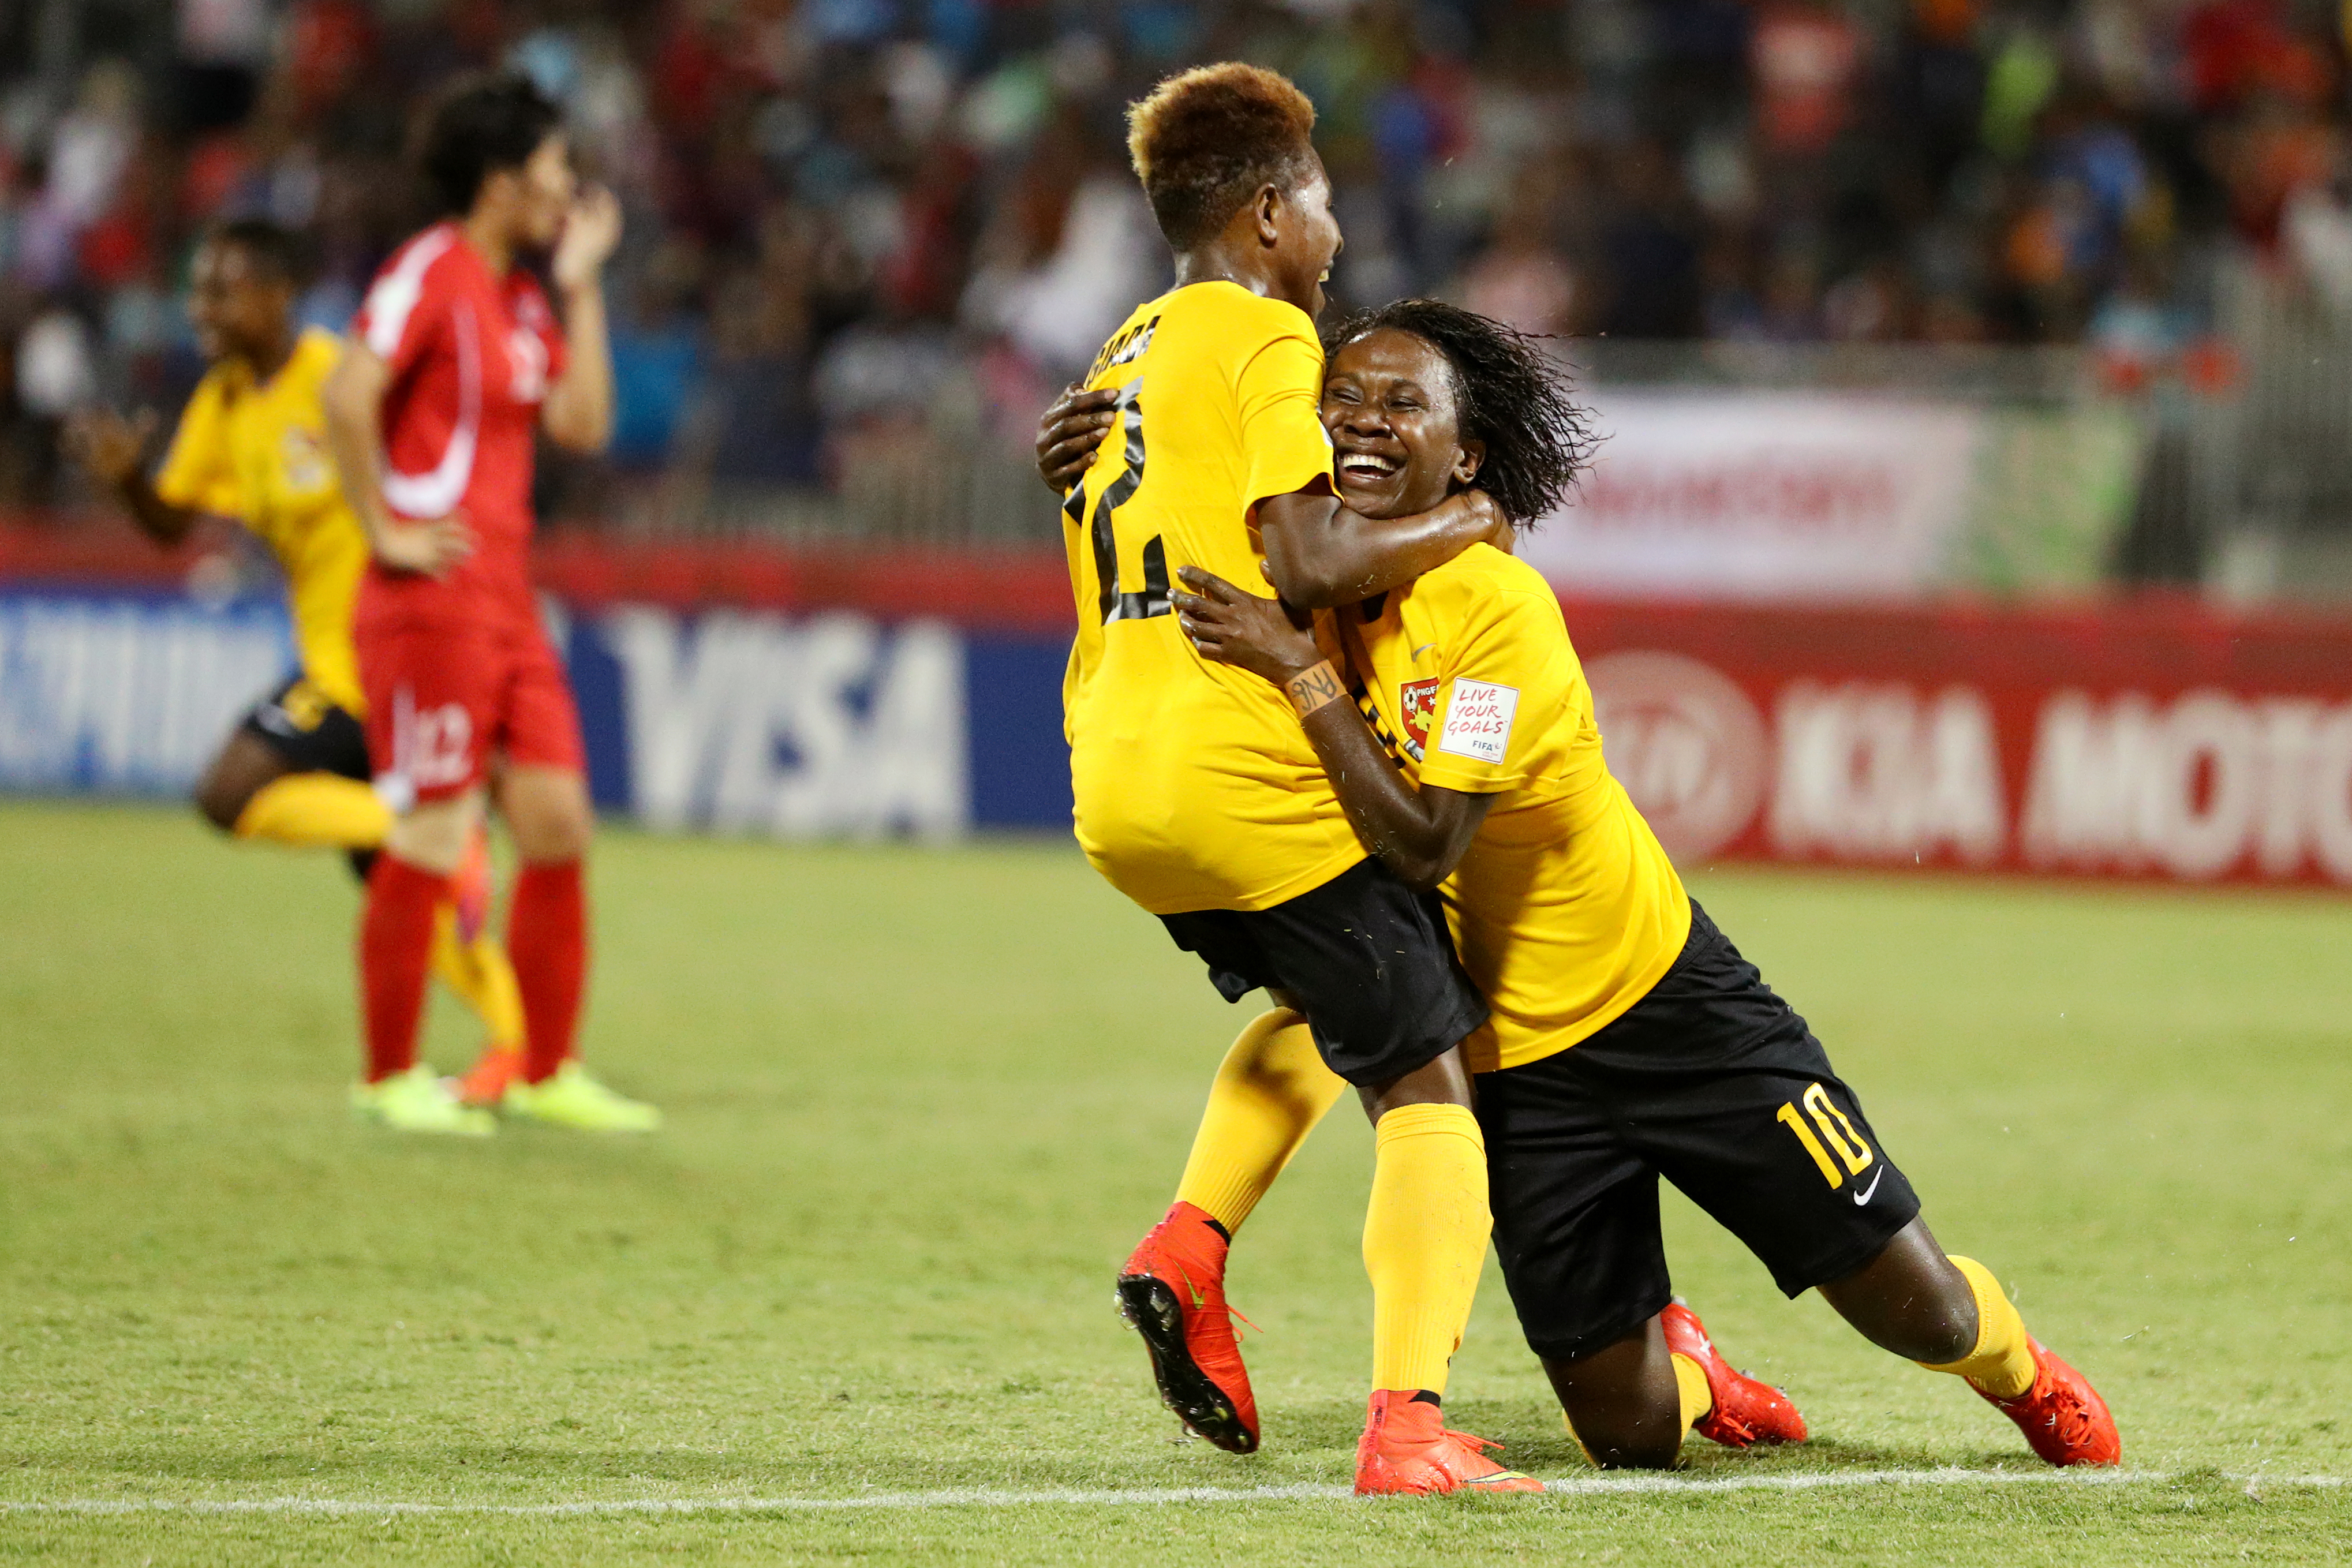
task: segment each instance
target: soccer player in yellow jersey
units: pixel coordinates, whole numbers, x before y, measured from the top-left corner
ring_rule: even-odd
[[[1369,528],[1344,520],[1318,410],[1323,365],[1312,321],[1339,238],[1304,94],[1274,72],[1227,63],[1171,77],[1129,112],[1132,160],[1175,263],[1175,287],[1137,308],[1100,353],[1087,383],[1108,396],[1117,431],[1067,496],[1066,537],[1079,624],[1064,686],[1078,838],[1094,866],[1203,959],[1228,1000],[1262,987],[1305,1018],[1324,1063],[1357,1088],[1376,1129],[1376,1166],[1363,1244],[1374,1296],[1374,1375],[1356,1479],[1360,1491],[1534,1489],[1439,1418],[1448,1360],[1464,1333],[1489,1232],[1486,1160],[1459,1046],[1486,1011],[1453,961],[1440,914],[1365,852],[1284,696],[1254,676],[1201,659],[1170,613],[1173,571],[1194,566],[1240,577],[1265,568],[1295,601],[1336,602],[1402,582],[1493,530],[1496,514],[1467,495]],[[1145,1336],[1163,1396],[1195,1430],[1236,1451],[1255,1448],[1258,1425],[1223,1298],[1223,1200],[1189,1182],[1120,1274],[1121,1308]]]
[[[175,545],[206,515],[235,518],[271,549],[286,576],[299,669],[257,705],[226,738],[195,790],[197,809],[215,825],[243,839],[346,849],[361,865],[384,841],[393,815],[372,787],[350,621],[368,546],[324,447],[320,385],[339,358],[339,339],[324,330],[295,329],[298,244],[289,233],[262,220],[235,220],[212,228],[193,256],[190,310],[209,369],[184,409],[160,471],[150,480],[142,459],[153,425],[98,410],[78,416],[66,432],[69,447],[152,538]],[[502,948],[486,930],[488,863],[478,856],[468,888],[438,915],[434,967],[481,1018],[489,1037],[479,1077],[519,1059],[522,1018],[514,978]],[[446,1114],[420,1100],[416,1117],[437,1126]],[[383,1119],[406,1126],[396,1106]]]
[[[1803,1435],[1769,1407],[1775,1392],[1732,1375],[1671,1291],[1659,1230],[1656,1182],[1662,1175],[1749,1246],[1791,1298],[1811,1288],[1880,1347],[1962,1378],[2019,1424],[2036,1454],[2055,1465],[2119,1463],[2121,1443],[2106,1406],[2084,1377],[2033,1340],[1992,1274],[1972,1260],[1946,1256],[1920,1218],[1920,1205],[1816,1039],[1685,893],[1666,855],[1604,762],[1591,697],[1555,596],[1538,572],[1484,546],[1325,619],[1325,643],[1298,629],[1280,605],[1192,566],[1179,569],[1178,616],[1197,652],[1284,689],[1363,842],[1408,885],[1439,889],[1462,961],[1492,1009],[1468,1046],[1490,1160],[1496,1247],[1521,1322],[1586,1450],[1602,1464],[1666,1466],[1690,1427],[1733,1442]],[[1486,488],[1513,517],[1534,518],[1558,503],[1575,470],[1581,427],[1557,374],[1530,343],[1491,321],[1433,301],[1407,301],[1350,319],[1336,330],[1324,403],[1341,496],[1362,515],[1418,514],[1468,486]],[[1224,1184],[1262,1192],[1339,1088],[1294,1058],[1264,1071],[1229,1059],[1203,1122],[1245,1120],[1263,1130],[1255,1168],[1223,1173]]]

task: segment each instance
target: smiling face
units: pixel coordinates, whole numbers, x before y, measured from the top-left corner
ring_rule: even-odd
[[[1433,344],[1412,333],[1384,328],[1349,342],[1333,355],[1328,366],[1320,413],[1335,448],[1339,494],[1351,509],[1369,517],[1393,517],[1429,510],[1474,479],[1486,453],[1483,442],[1463,440],[1453,368]]]

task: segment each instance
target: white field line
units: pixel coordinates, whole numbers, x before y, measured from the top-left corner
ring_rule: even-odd
[[[241,1500],[0,1500],[0,1513],[99,1516],[154,1514],[360,1517],[424,1516],[548,1518],[591,1516],[726,1515],[920,1509],[1258,1503],[1350,1498],[1352,1489],[1338,1484],[1297,1483],[1253,1488],[948,1490],[872,1493],[832,1498],[770,1497],[613,1500],[525,1504],[352,1500],[297,1497]],[[1547,1482],[1549,1494],[1699,1494],[1742,1491],[1798,1491],[1882,1486],[1958,1486],[2026,1484],[2103,1487],[2155,1484],[2175,1479],[2176,1472],[2155,1470],[2074,1470],[1990,1471],[1948,1469],[1808,1472],[1712,1478],[1669,1474],[1633,1476],[1599,1475]],[[2237,1475],[2221,1478],[2251,1488],[2334,1489],[2347,1486],[2348,1478],[2331,1475]]]

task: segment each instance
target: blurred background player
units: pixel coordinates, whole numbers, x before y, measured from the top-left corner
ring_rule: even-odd
[[[1197,562],[1255,575],[1260,563],[1300,602],[1339,602],[1407,579],[1489,533],[1496,518],[1466,497],[1377,529],[1341,526],[1318,405],[1323,361],[1312,323],[1340,239],[1305,95],[1276,72],[1227,62],[1169,78],[1129,112],[1131,161],[1174,260],[1174,288],[1137,307],[1098,355],[1087,382],[1115,393],[1123,433],[1067,497],[1066,537],[1079,625],[1064,686],[1078,839],[1095,867],[1203,960],[1228,1001],[1260,988],[1306,1019],[1324,1063],[1359,1088],[1378,1149],[1363,1245],[1374,1296],[1373,1375],[1355,1478],[1359,1492],[1540,1490],[1441,1420],[1447,1366],[1467,1321],[1488,1236],[1486,1161],[1458,1046],[1485,1016],[1432,909],[1364,852],[1279,694],[1198,658],[1171,616],[1171,569]],[[1203,1437],[1240,1452],[1257,1446],[1258,1426],[1221,1292],[1226,1233],[1209,1208],[1185,1191],[1133,1253],[1118,1281],[1121,1309],[1144,1336],[1163,1398]]]
[[[365,711],[352,641],[352,616],[367,554],[366,538],[325,452],[320,388],[341,353],[332,333],[295,327],[294,306],[302,269],[297,237],[266,220],[240,219],[213,227],[192,257],[189,312],[208,370],[184,408],[161,470],[150,480],[143,459],[155,425],[151,413],[131,422],[102,408],[80,413],[66,428],[67,445],[152,539],[175,546],[207,515],[235,519],[268,545],[285,574],[299,669],[248,712],[206,768],[194,798],[206,820],[242,839],[345,849],[363,879],[392,826],[393,813],[372,786],[362,724]],[[486,1062],[514,1058],[521,1043],[521,1009],[506,955],[487,929],[490,887],[486,843],[471,840],[459,879],[434,914],[432,968],[480,1017],[488,1034]]]
[[[591,1077],[573,1055],[589,952],[583,862],[593,828],[578,718],[565,671],[541,627],[528,570],[535,433],[578,452],[600,451],[612,434],[613,385],[600,275],[619,236],[619,208],[607,191],[579,189],[557,110],[524,78],[469,78],[442,99],[426,130],[423,165],[447,217],[395,251],[368,293],[326,392],[328,441],[372,546],[355,623],[372,766],[397,816],[372,873],[360,943],[368,1064],[353,1103],[393,1124],[421,1131],[485,1134],[491,1118],[460,1102],[416,1061],[416,1040],[435,906],[446,897],[491,787],[520,855],[507,935],[526,1023],[523,1063],[498,1102],[503,1113],[584,1129],[635,1132],[658,1125],[656,1110],[617,1095]],[[523,259],[552,249],[549,270],[563,306],[562,323]]]
[[[1670,1466],[1686,1429],[1773,1428],[1767,1391],[1729,1373],[1688,1308],[1672,1300],[1656,1197],[1662,1175],[1748,1246],[1790,1298],[1814,1288],[1872,1343],[1964,1380],[2017,1424],[2038,1456],[2055,1466],[2119,1464],[2118,1430],[2089,1381],[2032,1339],[1990,1270],[1937,1246],[1913,1192],[1809,1029],[1687,895],[1664,851],[1605,765],[1591,696],[1553,592],[1538,573],[1502,552],[1475,547],[1402,588],[1336,611],[1328,622],[1344,669],[1280,605],[1196,568],[1180,568],[1179,618],[1199,652],[1291,690],[1304,727],[1364,841],[1409,886],[1442,890],[1456,946],[1493,1012],[1469,1048],[1492,1166],[1497,1252],[1526,1335],[1553,1382],[1574,1434],[1600,1463]],[[1447,305],[1410,299],[1354,318],[1339,328],[1324,399],[1341,493],[1359,512],[1412,514],[1469,485],[1488,486],[1511,517],[1540,517],[1556,506],[1580,465],[1585,433],[1557,369],[1511,329]],[[1298,1073],[1286,1071],[1271,1093],[1222,1072],[1202,1126],[1304,1098]],[[1297,1145],[1266,1141],[1257,1168],[1234,1176],[1262,1191]]]

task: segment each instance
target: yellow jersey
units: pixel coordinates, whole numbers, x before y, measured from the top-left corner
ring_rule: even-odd
[[[1285,695],[1256,675],[1203,661],[1181,632],[1169,600],[1180,567],[1195,564],[1244,587],[1263,584],[1254,506],[1330,480],[1332,450],[1318,414],[1324,361],[1311,320],[1297,308],[1220,281],[1181,287],[1139,308],[1098,355],[1087,385],[1118,391],[1118,420],[1064,507],[1066,543],[1079,624],[1063,685],[1078,840],[1094,866],[1122,892],[1153,914],[1266,908],[1324,884],[1366,855]]]
[[[343,497],[325,439],[321,388],[341,354],[337,337],[316,328],[301,331],[285,365],[262,383],[242,360],[219,362],[202,379],[183,413],[154,488],[165,502],[236,519],[269,547],[285,572],[302,673],[324,697],[357,716],[364,713],[351,632],[353,609],[369,551],[363,528]]]
[[[1459,866],[1440,889],[1461,961],[1491,1006],[1490,1020],[1465,1043],[1474,1071],[1521,1066],[1572,1046],[1623,1013],[1671,968],[1689,934],[1690,901],[1664,850],[1604,761],[1591,694],[1553,591],[1533,568],[1483,544],[1402,588],[1333,615],[1360,707],[1412,783],[1498,797]]]

